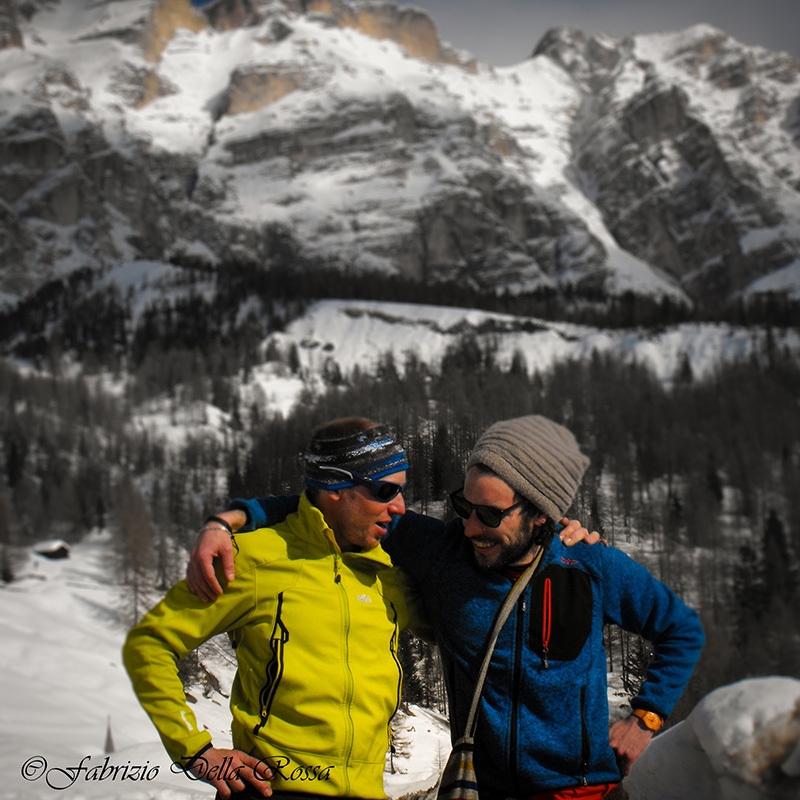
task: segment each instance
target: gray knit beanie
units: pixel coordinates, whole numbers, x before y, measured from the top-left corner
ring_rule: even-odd
[[[484,464],[507,483],[520,495],[533,503],[550,518],[556,521],[565,515],[571,504],[590,461],[581,451],[572,433],[564,427],[542,416],[530,415],[495,423],[480,437],[468,460],[467,469],[477,464]]]

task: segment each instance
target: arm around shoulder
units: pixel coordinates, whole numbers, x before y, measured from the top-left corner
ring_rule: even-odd
[[[437,555],[444,546],[446,526],[441,520],[411,511],[406,511],[403,515],[396,518],[382,544],[391,557],[394,564],[400,567],[415,581],[421,580],[435,561]]]
[[[284,520],[288,515],[297,511],[299,500],[299,495],[291,495],[279,496],[275,495],[258,498],[235,498],[229,505],[229,510],[237,510],[245,514],[246,520],[237,530],[237,532],[249,532],[265,527],[270,527]]]

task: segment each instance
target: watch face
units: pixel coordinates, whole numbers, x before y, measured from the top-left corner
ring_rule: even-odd
[[[635,716],[639,717],[648,729],[657,732],[662,727],[663,722],[660,716],[653,712],[649,712],[638,709],[633,712]]]

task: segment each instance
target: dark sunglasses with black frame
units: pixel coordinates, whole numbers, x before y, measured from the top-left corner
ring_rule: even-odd
[[[353,484],[364,486],[370,492],[374,499],[382,503],[389,503],[405,489],[405,483],[400,484],[388,481],[377,480],[343,468],[331,466],[324,466],[320,465],[319,469],[338,472],[348,477]]]
[[[524,504],[524,500],[519,501],[505,509],[499,509],[493,506],[473,504],[463,496],[463,486],[449,495],[455,513],[460,517],[466,520],[475,512],[478,520],[485,526],[491,528],[498,528],[505,517],[515,509]]]

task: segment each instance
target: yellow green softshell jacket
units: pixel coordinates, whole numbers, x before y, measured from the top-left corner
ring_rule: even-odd
[[[397,655],[398,632],[403,626],[421,630],[421,620],[400,573],[380,546],[361,553],[342,553],[320,511],[303,495],[297,512],[278,525],[235,538],[235,576],[216,603],[202,603],[181,580],[129,633],[122,656],[139,700],[154,723],[173,762],[184,763],[212,741],[189,707],[175,663],[204,641],[224,631],[230,631],[239,663],[230,698],[233,746],[266,761],[277,771],[272,788],[340,797],[385,798],[382,777],[389,740],[389,723],[399,704],[402,674]]]

